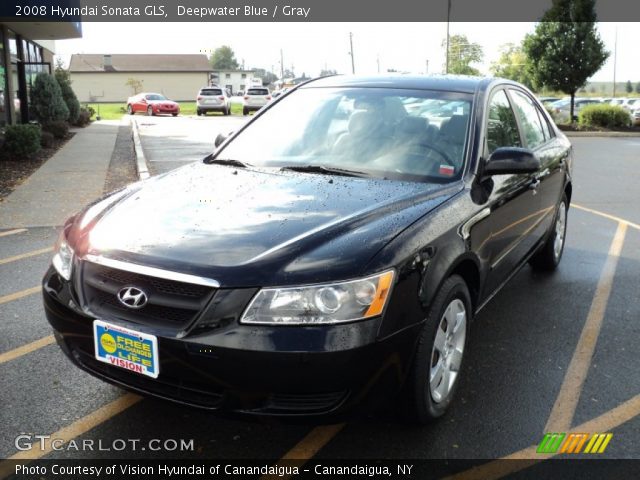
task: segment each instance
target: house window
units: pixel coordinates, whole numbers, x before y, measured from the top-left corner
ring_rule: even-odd
[[[245,79],[247,75],[244,73],[242,73],[241,76],[242,79]]]
[[[231,76],[228,72],[226,75],[225,73],[225,78],[229,79],[230,77],[231,79]]]

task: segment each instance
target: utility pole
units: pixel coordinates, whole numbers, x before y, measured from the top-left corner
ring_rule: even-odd
[[[614,52],[614,56],[613,75],[613,88],[612,97],[614,97],[615,99],[616,93],[616,72],[617,50],[617,26],[615,30]]]
[[[447,20],[446,43],[446,55],[445,74],[449,74],[449,48],[450,34],[449,32],[450,22],[451,0],[447,0]]]
[[[428,74],[429,72],[429,61],[430,60],[426,59],[426,69],[425,74]]]
[[[351,32],[349,33],[350,45],[350,52],[352,67],[352,73],[355,74],[355,64],[354,60],[353,43],[353,33]]]
[[[284,78],[284,70],[283,55],[283,51],[284,50],[280,49],[280,59],[281,71],[281,75],[280,79],[283,80]]]
[[[380,73],[380,62],[379,53],[377,56],[377,72]]]

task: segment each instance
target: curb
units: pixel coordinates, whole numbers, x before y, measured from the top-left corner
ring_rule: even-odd
[[[137,123],[135,119],[130,117],[130,122],[132,126],[133,137],[134,147],[136,158],[136,166],[138,174],[139,179],[144,180],[150,177],[150,175],[146,159],[144,154],[139,135]]]
[[[596,131],[592,132],[586,131],[581,132],[573,131],[563,131],[564,135],[568,137],[609,137],[613,138],[618,137],[640,137],[640,132],[600,132]]]

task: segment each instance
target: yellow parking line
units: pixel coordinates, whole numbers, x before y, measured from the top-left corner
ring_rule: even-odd
[[[9,263],[27,258],[39,255],[50,252],[54,249],[51,247],[41,249],[37,250],[14,256],[5,258],[0,260],[0,265],[8,264]]]
[[[597,340],[601,329],[612,287],[618,262],[624,242],[628,226],[624,223],[619,223],[609,250],[608,256],[600,276],[587,318],[577,345],[566,373],[559,393],[545,427],[544,432],[566,431],[570,428],[578,401],[589,369]]]
[[[584,211],[606,218],[626,225],[632,228],[640,230],[640,225],[637,224],[616,216],[608,214],[607,213],[592,209],[576,204],[571,203],[571,206]]]
[[[533,445],[501,458],[448,477],[441,480],[495,480],[522,470],[557,455],[558,454],[536,454],[538,445]],[[566,433],[591,432],[608,432],[634,418],[640,414],[640,394],[595,418],[571,429]],[[516,462],[511,460],[521,460]]]
[[[0,237],[8,236],[25,232],[28,230],[24,228],[19,228],[21,229],[15,229],[2,232],[0,232]]]
[[[0,305],[19,299],[24,297],[41,291],[41,286],[38,286],[30,288],[0,297]]]
[[[102,407],[79,419],[68,426],[61,429],[49,435],[51,439],[61,439],[66,443],[75,438],[85,433],[115,416],[119,414],[140,401],[143,398],[134,394],[128,393]],[[51,442],[46,442],[46,449],[34,449],[21,451],[7,458],[8,461],[0,462],[0,478],[4,478],[14,473],[15,463],[9,461],[28,461],[38,459],[48,454],[52,451]]]
[[[49,336],[45,337],[17,348],[0,354],[0,364],[8,362],[22,356],[32,352],[55,342],[54,335]]]
[[[281,462],[285,465],[291,467],[295,466],[300,467],[316,455],[318,451],[322,448],[334,437],[341,431],[345,424],[339,424],[317,427],[312,430],[299,442],[280,459],[276,466]],[[290,475],[280,476],[263,475],[259,480],[274,480],[278,479],[287,480],[292,477]]]

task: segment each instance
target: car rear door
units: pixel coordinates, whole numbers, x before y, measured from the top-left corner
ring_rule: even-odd
[[[564,188],[564,183],[567,159],[570,153],[570,147],[568,143],[556,137],[555,131],[550,125],[549,120],[535,100],[521,89],[510,89],[509,92],[514,103],[516,115],[519,119],[528,148],[534,151],[541,163],[541,167],[536,177],[538,184],[536,188],[540,211],[542,215],[538,234],[543,235],[548,231],[554,218],[555,208],[559,201]],[[544,139],[538,133],[541,128]]]
[[[537,174],[496,175],[484,180],[491,187],[487,205],[490,210],[487,219],[490,233],[479,248],[479,255],[487,261],[489,268],[485,284],[484,295],[490,294],[505,282],[522,261],[541,236],[539,225],[542,215],[536,190]],[[483,158],[487,159],[493,151],[500,147],[527,147],[526,134],[521,127],[505,89],[499,89],[492,92],[485,118],[485,144]],[[544,139],[542,131],[538,134]]]

